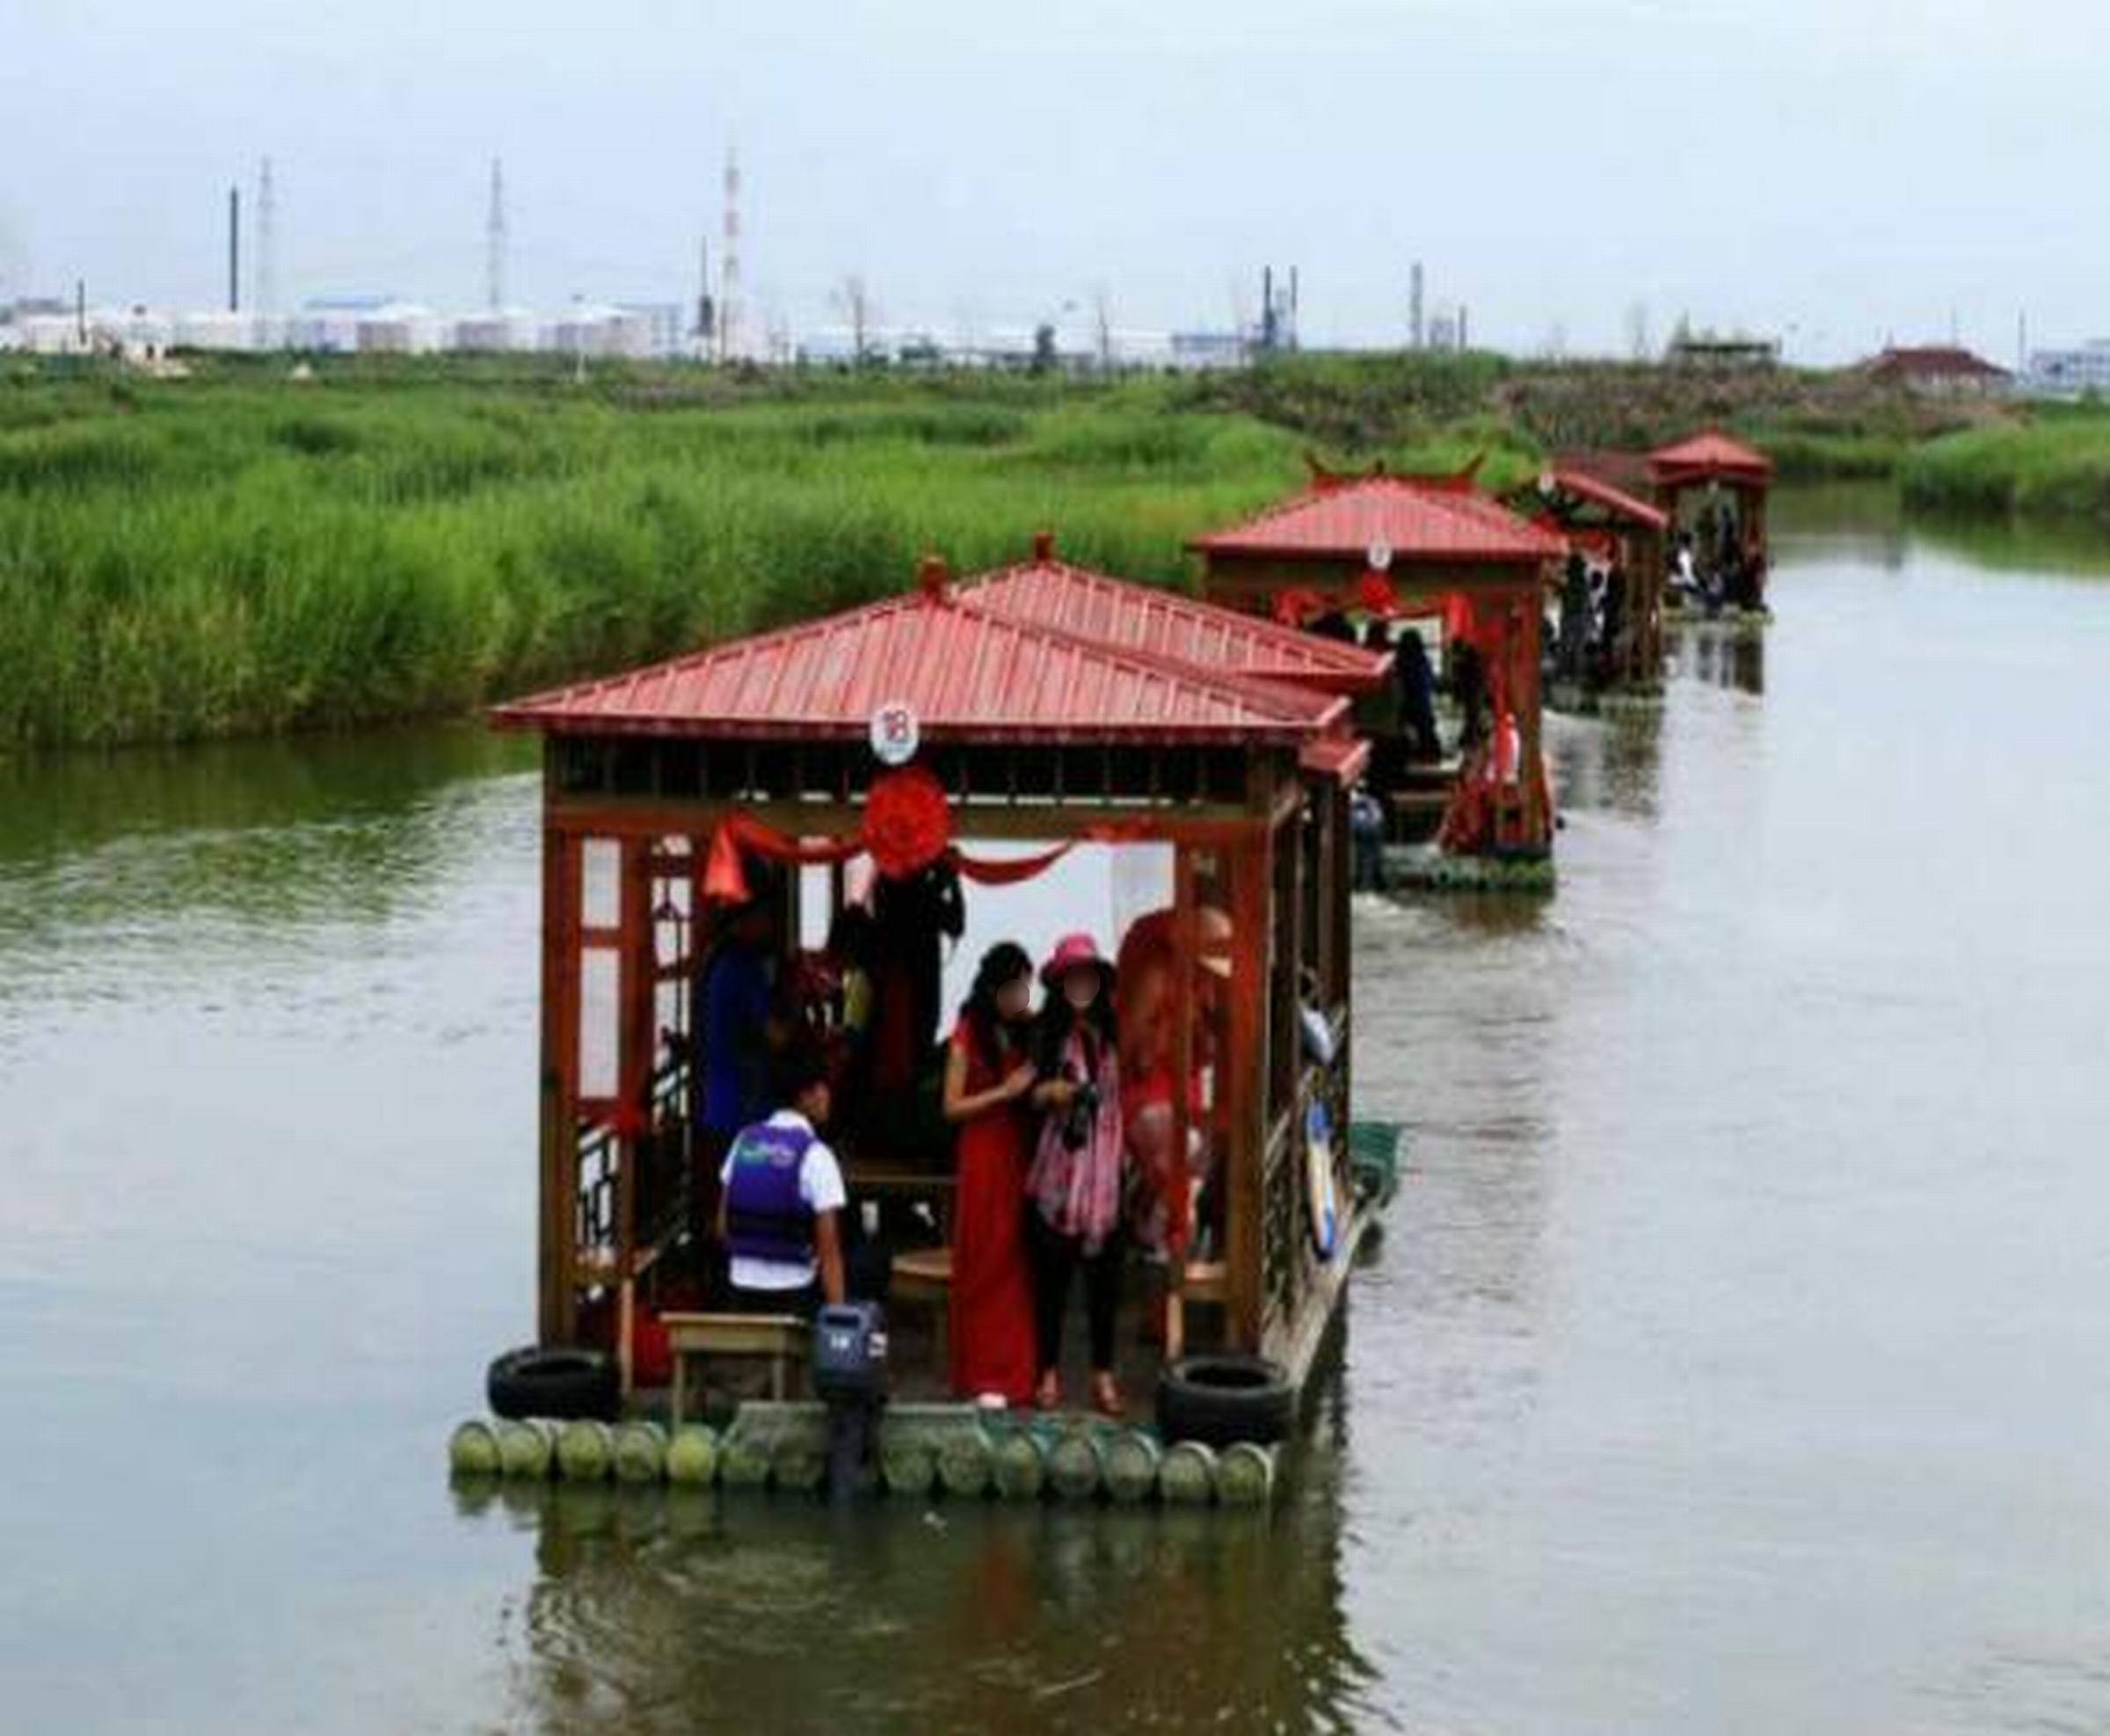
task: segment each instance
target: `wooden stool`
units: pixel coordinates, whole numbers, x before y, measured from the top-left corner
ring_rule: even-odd
[[[786,1395],[786,1364],[805,1360],[811,1347],[811,1323],[801,1316],[719,1312],[670,1312],[662,1316],[672,1359],[671,1417],[676,1426],[684,1419],[686,1365],[690,1355],[770,1360],[771,1398],[781,1401]]]
[[[949,1246],[913,1250],[895,1255],[891,1265],[892,1291],[905,1299],[927,1300],[934,1305],[935,1351],[942,1371],[946,1362],[948,1322],[947,1312],[952,1278],[952,1253]]]

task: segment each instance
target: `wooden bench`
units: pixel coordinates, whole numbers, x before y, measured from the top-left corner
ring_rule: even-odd
[[[770,1394],[777,1401],[785,1398],[787,1364],[805,1360],[811,1348],[811,1322],[800,1316],[717,1312],[669,1312],[660,1317],[667,1336],[673,1370],[670,1402],[672,1421],[678,1426],[684,1419],[686,1364],[691,1355],[726,1358],[768,1359],[770,1365]]]

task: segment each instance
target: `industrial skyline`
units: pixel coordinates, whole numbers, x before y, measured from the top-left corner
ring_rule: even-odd
[[[858,273],[900,323],[1029,323],[1102,286],[1119,323],[1162,328],[1228,321],[1228,284],[1268,258],[1299,263],[1307,345],[1398,343],[1409,328],[1408,272],[1419,258],[1488,345],[1532,352],[1557,325],[1570,353],[1623,353],[1627,311],[1781,335],[1797,359],[1844,360],[1882,339],[1946,333],[2004,357],[2021,306],[2045,342],[2091,334],[2110,267],[2092,158],[2064,148],[2099,112],[2092,61],[2070,51],[2093,16],[2065,0],[2029,0],[1998,15],[1965,0],[1923,0],[1904,14],[1787,0],[1756,13],[1706,1],[1670,12],[1651,0],[1528,0],[1492,11],[1449,1],[1318,0],[1291,14],[1175,0],[1139,15],[1102,0],[1031,10],[935,0],[911,18],[861,0],[688,11],[613,1],[590,33],[544,0],[433,8],[375,0],[324,30],[254,0],[200,0],[178,31],[149,8],[103,4],[26,6],[9,25],[10,63],[25,69],[0,119],[0,293],[63,294],[81,276],[98,296],[176,307],[219,301],[216,203],[268,151],[280,196],[276,248],[280,300],[374,287],[464,309],[485,303],[487,163],[505,160],[507,296],[549,309],[586,298],[691,297],[700,236],[722,222],[715,180],[727,141],[739,141],[744,194],[737,323],[818,327],[845,274]],[[1636,124],[1606,125],[1590,91],[1619,90]]]

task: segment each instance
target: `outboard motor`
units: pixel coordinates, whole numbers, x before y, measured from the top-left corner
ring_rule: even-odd
[[[877,1418],[887,1398],[887,1337],[884,1308],[875,1302],[852,1302],[822,1306],[815,1317],[811,1370],[814,1393],[826,1406],[828,1438],[827,1478],[832,1500],[843,1501],[867,1485]]]

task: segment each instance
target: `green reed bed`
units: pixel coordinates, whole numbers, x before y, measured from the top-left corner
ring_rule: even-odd
[[[1036,527],[1054,528],[1066,553],[1140,577],[1178,582],[1184,535],[1273,498],[1299,477],[1296,438],[1241,418],[1177,412],[1156,389],[960,400],[942,390],[816,393],[810,400],[722,405],[528,384],[289,382],[239,374],[219,381],[73,382],[0,391],[0,748],[123,742],[319,728],[464,708],[534,684],[620,665],[907,586],[919,555],[935,548],[964,570],[1022,557]]]
[[[2110,520],[2110,412],[2095,406],[2037,409],[2026,420],[1976,427],[1935,440],[1909,454],[1900,469],[1902,493],[1910,505],[1954,512],[2040,515]]]

